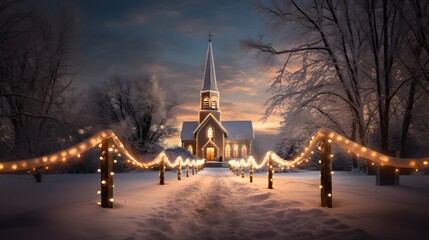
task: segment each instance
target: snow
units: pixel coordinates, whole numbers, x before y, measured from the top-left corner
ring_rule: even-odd
[[[246,120],[239,120],[237,121],[222,121],[221,123],[228,133],[226,139],[229,140],[254,140],[253,126],[252,121]],[[198,126],[199,126],[197,121],[184,121],[182,127],[181,136],[181,140],[195,140],[195,136],[193,133]]]
[[[29,175],[0,175],[0,187],[2,194],[0,200],[0,239],[427,239],[429,219],[429,176],[421,175],[401,176],[401,186],[375,186],[375,177],[360,175],[348,172],[335,172],[333,179],[333,199],[334,209],[320,208],[319,172],[283,173],[274,175],[274,190],[267,189],[266,172],[255,173],[254,183],[249,183],[248,175],[244,178],[235,176],[227,169],[207,168],[197,174],[188,178],[183,174],[183,180],[178,181],[174,171],[166,172],[166,185],[162,186],[158,184],[158,171],[114,174],[115,194],[114,209],[103,209],[94,203],[100,200],[96,192],[99,188],[99,174],[77,175],[46,175],[43,183],[37,184]]]

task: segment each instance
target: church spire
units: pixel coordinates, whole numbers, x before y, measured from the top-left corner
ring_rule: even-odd
[[[204,78],[202,89],[201,91],[207,91],[211,90],[214,91],[218,91],[216,79],[216,76],[214,62],[212,50],[211,36],[212,37],[211,33],[209,33],[209,40],[205,67]]]

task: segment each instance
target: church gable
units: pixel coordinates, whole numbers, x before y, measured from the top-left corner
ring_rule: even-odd
[[[197,135],[200,130],[201,129],[207,126],[207,124],[212,124],[212,125],[217,127],[218,128],[225,134],[229,133],[227,131],[217,119],[210,113],[207,116],[199,125],[194,131],[193,133]]]

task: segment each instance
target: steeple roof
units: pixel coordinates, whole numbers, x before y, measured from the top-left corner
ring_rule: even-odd
[[[214,62],[212,50],[211,38],[209,38],[209,42],[208,47],[206,61],[204,76],[203,86],[201,91],[206,91],[210,90],[214,91],[218,91],[216,79],[216,76]]]

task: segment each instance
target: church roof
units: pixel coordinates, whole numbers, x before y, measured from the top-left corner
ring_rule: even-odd
[[[228,131],[226,138],[226,140],[253,140],[254,138],[252,121],[222,121],[221,123],[224,128]],[[198,121],[187,121],[182,123],[182,127],[181,136],[181,140],[195,140],[195,137],[193,133],[198,126]]]
[[[215,67],[214,62],[212,50],[212,46],[211,41],[209,41],[207,53],[205,69],[204,74],[204,79],[202,89],[201,91],[206,91],[210,90],[214,91],[218,91],[216,79]]]
[[[226,139],[233,140],[253,140],[254,138],[252,121],[222,121],[221,123],[228,132]]]

